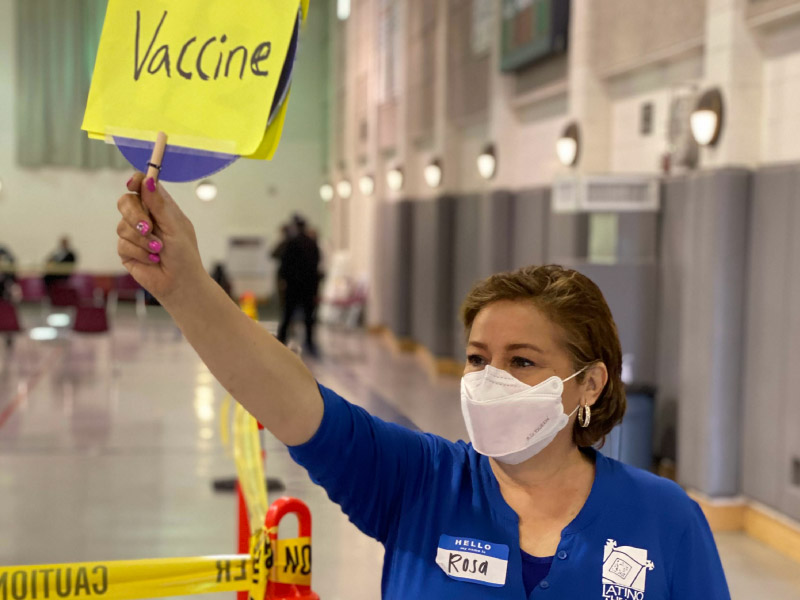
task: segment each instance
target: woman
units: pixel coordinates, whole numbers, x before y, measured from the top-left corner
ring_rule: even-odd
[[[434,599],[533,598],[674,600],[730,598],[711,532],[698,506],[675,484],[609,459],[592,450],[622,417],[624,408],[619,341],[611,314],[598,288],[583,275],[557,267],[530,268],[494,276],[475,287],[466,300],[463,315],[468,334],[467,362],[462,383],[462,409],[472,443],[454,443],[378,420],[317,383],[300,360],[237,309],[203,271],[192,225],[163,188],[137,174],[127,184],[131,193],[120,198],[119,253],[129,272],[161,301],[222,385],[270,430],[361,530],[381,541],[386,549],[382,588],[384,599]],[[156,255],[148,249],[154,240],[161,249]]]

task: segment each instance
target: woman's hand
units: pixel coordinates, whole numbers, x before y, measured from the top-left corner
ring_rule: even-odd
[[[118,208],[122,216],[117,228],[118,238],[118,252],[123,265],[136,280],[163,304],[180,293],[189,294],[199,278],[207,277],[202,264],[193,225],[163,187],[149,178],[146,182],[144,173],[136,173],[127,184],[129,192],[119,199]]]

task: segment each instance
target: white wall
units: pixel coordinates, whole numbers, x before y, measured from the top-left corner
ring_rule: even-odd
[[[800,92],[800,22],[793,21],[774,29],[763,33],[762,44],[764,55],[764,84],[762,136],[761,154],[763,163],[770,163],[800,160]]]
[[[500,136],[500,152],[505,153],[498,157],[502,162],[497,161],[501,168],[510,169],[509,181],[513,189],[549,186],[562,168],[556,157],[555,146],[567,120],[567,112],[566,95],[554,97],[515,111],[513,125],[504,130],[509,140],[504,140],[504,136]]]
[[[668,146],[667,133],[670,105],[674,88],[701,81],[703,73],[703,55],[699,53],[679,60],[640,69],[609,81],[609,94],[611,101],[611,153],[610,170],[614,173],[660,173],[661,158]],[[640,132],[641,107],[648,102],[653,103],[653,115],[652,132],[644,137]]]
[[[283,140],[273,163],[241,160],[213,178],[219,188],[218,201],[203,205],[194,196],[192,184],[171,185],[170,191],[195,224],[204,260],[209,267],[212,260],[224,258],[227,236],[244,233],[274,237],[280,224],[294,211],[304,212],[312,223],[327,231],[327,213],[319,199],[318,191],[323,171],[326,123],[327,3],[312,3],[302,41]],[[121,270],[116,252],[117,201],[131,172],[107,170],[96,172],[52,168],[37,170],[22,169],[16,165],[15,90],[15,18],[13,0],[0,0],[0,178],[4,184],[0,196],[0,243],[7,244],[23,266],[38,264],[54,247],[60,235],[69,234],[79,255],[80,265],[83,270],[108,272]]]

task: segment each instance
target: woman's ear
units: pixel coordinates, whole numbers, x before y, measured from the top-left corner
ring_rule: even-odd
[[[605,387],[608,380],[608,373],[606,365],[602,362],[598,362],[590,366],[586,371],[586,376],[583,385],[583,399],[586,406],[592,406],[597,400]]]

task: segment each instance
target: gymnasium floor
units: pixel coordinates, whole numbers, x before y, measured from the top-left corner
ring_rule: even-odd
[[[224,392],[161,310],[152,307],[143,321],[123,308],[111,333],[97,336],[66,335],[56,341],[38,342],[19,336],[12,351],[0,349],[0,566],[124,559],[211,555],[235,552],[235,497],[212,491],[212,480],[232,475],[234,466],[219,440],[218,411]],[[377,415],[454,439],[466,436],[459,409],[457,378],[433,382],[410,356],[395,356],[377,340],[363,334],[321,330],[322,359],[311,366],[319,380]],[[268,475],[283,480],[287,494],[301,498],[310,506],[314,520],[314,588],[324,600],[372,600],[380,597],[381,546],[360,533],[290,459],[285,449],[267,434]],[[800,565],[740,534],[722,534],[717,539],[734,598],[800,599]],[[37,325],[43,315],[29,308],[22,315],[27,326]]]

